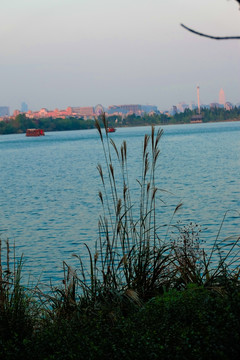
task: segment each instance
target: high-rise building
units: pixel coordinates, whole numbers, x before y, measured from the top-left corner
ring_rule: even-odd
[[[178,111],[177,106],[173,105],[170,109],[170,115],[174,116],[174,115],[178,113]]]
[[[184,102],[181,102],[177,104],[178,113],[179,112],[183,112],[190,107],[189,106],[189,105]]]
[[[21,105],[21,112],[28,112],[28,105],[24,102],[22,102]]]
[[[9,116],[10,114],[9,107],[5,106],[0,106],[0,116]]]
[[[194,110],[198,108],[198,107],[193,100],[192,102],[191,100],[189,107],[190,110]]]
[[[219,94],[219,104],[224,105],[225,105],[226,101],[224,91],[221,87]]]

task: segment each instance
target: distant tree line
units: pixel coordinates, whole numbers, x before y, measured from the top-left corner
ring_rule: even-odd
[[[178,124],[185,124],[190,123],[193,116],[197,114],[197,110],[184,109],[186,110],[184,112],[178,113],[172,116],[169,116],[165,114],[156,114],[150,115],[146,114],[141,117],[134,114],[130,115],[123,119],[117,119],[115,115],[115,120],[117,120],[117,126],[134,126],[155,125]],[[215,108],[207,109],[208,108],[201,109],[202,121],[205,122],[216,122],[221,121],[240,120],[240,108],[236,107],[230,110],[226,110],[223,108],[217,108],[213,107]],[[109,117],[108,121],[114,120],[114,117]]]
[[[13,119],[5,121],[0,121],[0,134],[25,133],[27,129],[40,128],[44,129],[45,132],[52,131],[80,130],[83,129],[92,129],[95,125],[94,120],[85,120],[82,118],[55,118],[57,119],[50,118],[30,119],[25,116],[25,114],[19,114]]]
[[[28,128],[42,128],[45,132],[52,131],[82,130],[87,129],[92,129],[95,127],[95,123],[94,119],[86,120],[82,118],[76,118],[72,117],[66,118],[58,118],[54,119],[52,118],[30,119],[25,116],[25,114],[18,114],[15,118],[0,122],[0,134],[4,134],[25,133]],[[128,126],[164,125],[169,124],[179,124],[190,123],[192,116],[197,114],[196,110],[192,111],[188,108],[184,112],[176,114],[173,117],[166,114],[145,114],[142,116],[131,114],[124,118],[115,115],[107,117],[109,126],[123,127]],[[236,107],[230,110],[226,110],[223,108],[201,109],[202,119],[203,122],[208,122],[238,120],[240,121],[240,108]]]

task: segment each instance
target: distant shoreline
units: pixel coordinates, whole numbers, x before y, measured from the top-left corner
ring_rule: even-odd
[[[200,123],[199,122],[194,123],[184,122],[168,123],[164,124],[156,124],[153,126],[165,126],[182,125],[198,125],[210,123],[217,123],[234,122],[240,122],[240,119],[230,119],[228,120],[222,120],[210,121],[204,122],[204,121]],[[122,128],[135,127],[152,126],[152,124],[138,125],[134,125],[130,124],[132,125],[128,125],[114,126],[117,128]]]
[[[240,121],[240,108],[235,108],[229,111],[221,109],[212,109],[214,110],[204,109],[202,112],[202,121],[191,122],[192,118],[197,115],[192,111],[186,111],[183,113],[176,114],[170,117],[165,114],[158,114],[150,115],[146,114],[142,117],[132,114],[123,119],[119,116],[108,116],[107,119],[109,127],[124,128],[130,127],[153,126],[157,126],[178,125],[215,123],[228,122],[236,122]],[[53,118],[29,119],[23,114],[18,114],[15,119],[0,122],[0,135],[19,134],[25,134],[27,129],[42,129],[46,132],[83,130],[87,130],[95,128],[95,119],[84,120],[83,118]],[[101,124],[101,116],[98,119]]]

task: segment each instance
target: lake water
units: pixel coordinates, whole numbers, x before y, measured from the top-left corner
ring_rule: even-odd
[[[57,280],[62,278],[62,260],[74,267],[78,265],[71,254],[87,255],[84,242],[92,248],[98,236],[98,218],[101,208],[98,193],[101,188],[101,182],[96,167],[98,163],[105,164],[100,140],[96,130],[46,133],[46,137],[28,138],[23,134],[0,136],[0,236],[3,240],[8,238],[13,245],[15,241],[17,256],[24,254],[25,264],[24,269],[37,279],[39,275],[44,282],[50,278]],[[161,152],[157,172],[157,185],[166,191],[161,193],[160,217],[158,221],[162,224],[168,224],[175,207],[181,200],[184,205],[172,221],[186,224],[192,221],[198,223],[202,229],[202,238],[209,247],[214,241],[225,213],[228,211],[220,236],[223,238],[240,233],[240,188],[239,184],[240,166],[240,122],[228,122],[226,123],[163,126],[164,134],[160,143]],[[117,132],[111,135],[118,146],[123,140],[127,141],[129,157],[128,161],[130,182],[137,200],[138,185],[135,178],[140,178],[141,150],[145,133],[150,134],[150,127],[118,128]]]

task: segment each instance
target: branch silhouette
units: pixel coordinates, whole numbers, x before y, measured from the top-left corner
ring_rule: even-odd
[[[218,36],[214,36],[202,33],[188,27],[183,24],[179,24],[185,29],[188,30],[188,31],[200,36],[216,40],[233,40],[240,39],[240,36],[224,36],[222,37]],[[239,3],[240,6],[240,0],[234,0]]]
[[[179,24],[185,29],[188,30],[188,31],[200,36],[216,40],[234,40],[238,39],[239,41],[240,37],[240,36],[226,36],[222,37],[218,36],[214,36],[202,33],[192,29],[188,27],[183,24]],[[239,1],[237,0],[239,2],[240,0]]]

